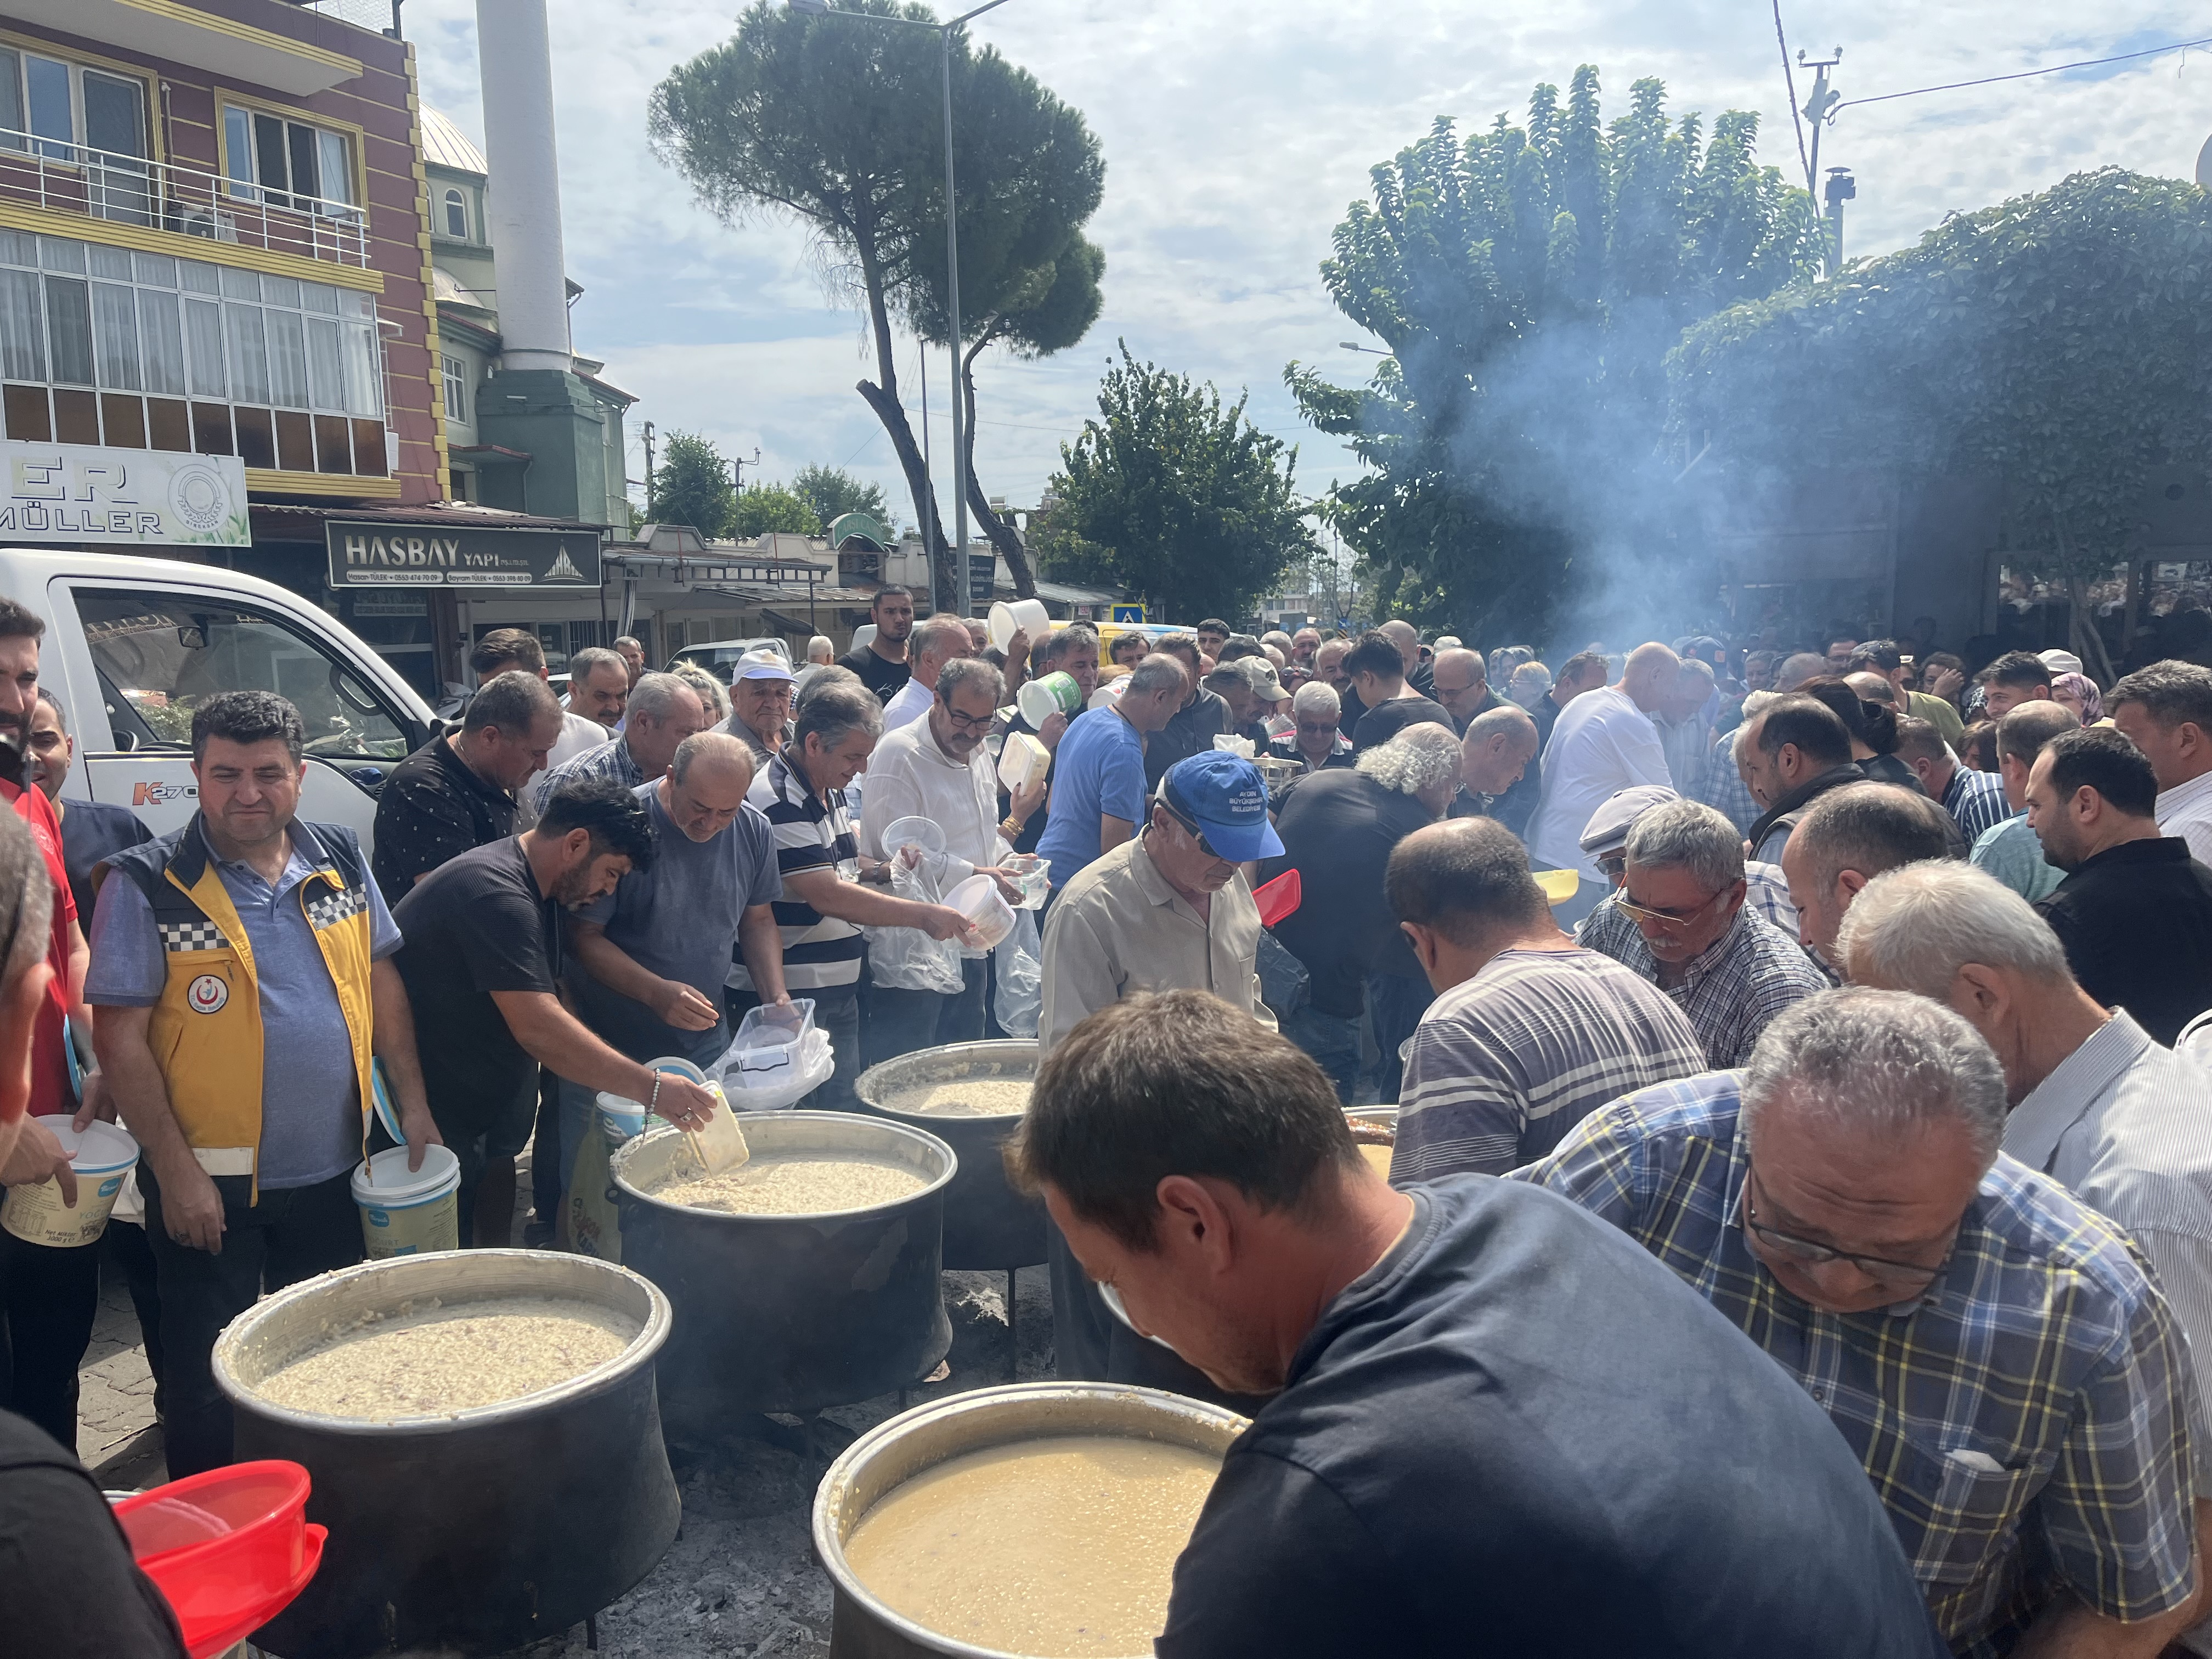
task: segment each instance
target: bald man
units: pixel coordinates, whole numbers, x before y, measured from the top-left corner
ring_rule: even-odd
[[[1562,925],[1571,926],[1607,895],[1611,886],[1580,846],[1581,832],[1598,807],[1619,790],[1639,785],[1672,786],[1666,755],[1653,715],[1665,707],[1679,684],[1680,661],[1668,646],[1654,641],[1639,646],[1627,656],[1620,682],[1577,697],[1561,714],[1545,751],[1540,800],[1525,839],[1535,868],[1576,869],[1583,878],[1576,896],[1554,908]]]
[[[1489,686],[1486,663],[1479,653],[1461,647],[1437,651],[1430,666],[1431,685],[1427,694],[1445,708],[1457,733],[1464,737],[1476,716],[1500,707],[1503,702]]]
[[[1381,629],[1399,647],[1404,665],[1404,678],[1412,690],[1434,700],[1432,664],[1424,658],[1419,632],[1412,623],[1402,619],[1393,619],[1382,624]]]

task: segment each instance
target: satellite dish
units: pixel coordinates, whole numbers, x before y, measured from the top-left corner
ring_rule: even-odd
[[[2194,173],[2196,182],[2201,186],[2212,188],[2212,138],[2208,138],[2197,158]]]

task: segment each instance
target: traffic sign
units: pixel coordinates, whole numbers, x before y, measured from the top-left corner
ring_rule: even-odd
[[[1117,604],[1112,606],[1111,621],[1115,623],[1143,624],[1146,621],[1146,607],[1140,604],[1129,605]]]

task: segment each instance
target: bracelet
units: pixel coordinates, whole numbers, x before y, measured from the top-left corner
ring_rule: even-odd
[[[654,1079],[653,1089],[647,1107],[647,1114],[653,1113],[657,1106],[658,1095],[665,1074],[656,1070],[653,1074]]]
[[[1025,831],[1025,823],[1015,820],[1010,816],[999,825],[1000,832],[1010,842],[1017,839]]]

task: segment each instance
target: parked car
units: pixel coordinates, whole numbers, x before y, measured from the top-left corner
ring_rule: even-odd
[[[733,682],[736,663],[750,651],[770,650],[783,657],[787,663],[793,661],[789,642],[779,635],[757,638],[714,641],[690,646],[675,653],[665,666],[671,672],[682,664],[690,664],[710,672],[726,685]]]

